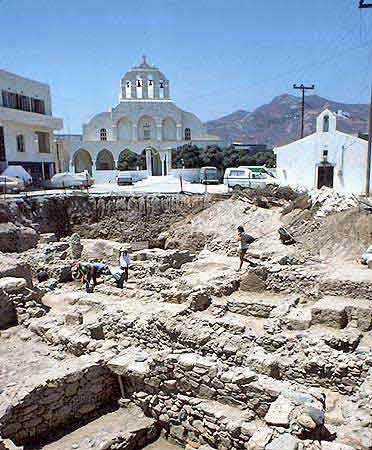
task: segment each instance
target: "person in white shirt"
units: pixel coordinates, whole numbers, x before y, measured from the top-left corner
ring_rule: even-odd
[[[120,265],[121,270],[123,270],[124,274],[124,281],[126,282],[128,281],[129,273],[129,268],[131,264],[131,260],[127,250],[123,248],[120,251],[119,263]]]
[[[372,245],[370,245],[362,255],[360,260],[361,264],[368,265],[371,260],[372,262]],[[372,233],[370,233],[370,238],[372,241]]]

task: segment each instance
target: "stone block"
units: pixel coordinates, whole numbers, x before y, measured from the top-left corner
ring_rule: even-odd
[[[312,320],[312,325],[317,324],[337,328],[344,328],[348,325],[360,328],[363,331],[368,331],[372,329],[372,312],[371,303],[369,300],[361,299],[353,299],[344,297],[326,296],[320,300],[311,308]]]
[[[335,297],[325,297],[317,302],[311,309],[311,317],[312,315],[311,324],[314,325],[320,325],[327,326],[335,328],[345,328],[347,324],[347,317],[345,308],[345,304]]]
[[[24,278],[6,277],[2,277],[4,278],[0,278],[0,291],[2,290],[7,293],[15,294],[23,291],[27,286],[27,282]]]
[[[251,271],[248,271],[248,272],[242,275],[240,283],[240,290],[246,292],[261,292],[266,290],[266,286],[265,281],[261,278],[255,273]]]
[[[288,314],[285,318],[285,322],[288,329],[293,330],[305,330],[309,328],[311,324],[312,318],[312,314],[310,309],[298,308],[292,308]]]
[[[45,244],[56,242],[58,240],[56,234],[54,233],[44,233],[40,234],[40,243]]]
[[[267,426],[263,426],[265,427],[258,428],[254,433],[248,443],[248,445],[247,449],[250,450],[263,450],[271,440],[273,434],[273,430]]]
[[[80,311],[74,310],[76,311],[71,311],[65,314],[64,318],[64,322],[66,326],[77,326],[83,324],[83,315]]]
[[[291,435],[287,433],[286,433],[277,438],[272,441],[266,446],[265,450],[297,450],[299,442],[298,439]]]
[[[288,427],[290,422],[290,416],[295,406],[290,400],[280,395],[271,405],[265,417],[265,420],[269,425]]]

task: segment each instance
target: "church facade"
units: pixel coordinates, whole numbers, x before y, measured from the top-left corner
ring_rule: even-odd
[[[105,112],[97,114],[83,127],[83,135],[61,135],[57,137],[62,169],[74,172],[79,172],[86,170],[94,176],[100,171],[111,172],[128,169],[128,161],[137,162],[137,171],[140,167],[146,170],[148,176],[159,176],[171,174],[172,164],[172,150],[186,144],[192,144],[202,147],[215,144],[222,145],[220,138],[208,135],[202,122],[192,113],[184,111],[175,105],[171,99],[169,81],[161,71],[147,62],[144,56],[141,63],[127,72],[121,80],[121,87],[118,105]]]

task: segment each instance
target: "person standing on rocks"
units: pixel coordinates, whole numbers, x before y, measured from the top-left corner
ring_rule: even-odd
[[[251,243],[255,242],[255,238],[245,232],[243,226],[239,226],[237,229],[237,239],[240,243],[240,265],[237,271],[240,271],[242,267],[244,262],[251,264],[249,260],[246,257],[249,248]]]
[[[129,273],[129,268],[131,264],[131,260],[129,255],[127,249],[123,248],[121,248],[120,253],[119,262],[121,270],[124,272],[124,281],[126,282],[128,281]]]

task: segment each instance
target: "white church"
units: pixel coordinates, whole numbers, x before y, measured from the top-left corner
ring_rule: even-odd
[[[362,194],[365,188],[367,149],[367,141],[358,137],[337,130],[337,115],[326,108],[317,118],[316,132],[299,140],[283,146],[274,148],[277,160],[277,173],[283,185],[288,185],[294,188],[319,189],[324,186],[332,188],[337,191],[347,193]]]
[[[144,55],[140,64],[135,66],[125,74],[121,81],[121,89],[119,97],[119,104],[108,111],[97,114],[83,127],[83,135],[57,135],[57,149],[62,162],[61,169],[65,171],[80,172],[86,170],[101,182],[113,180],[117,171],[122,169],[122,163],[130,154],[141,155],[145,165],[144,176],[160,176],[172,174],[172,151],[182,145],[191,143],[200,147],[216,144],[222,145],[220,138],[208,135],[202,122],[192,113],[184,111],[175,105],[171,99],[169,81],[159,69],[149,64]]]

